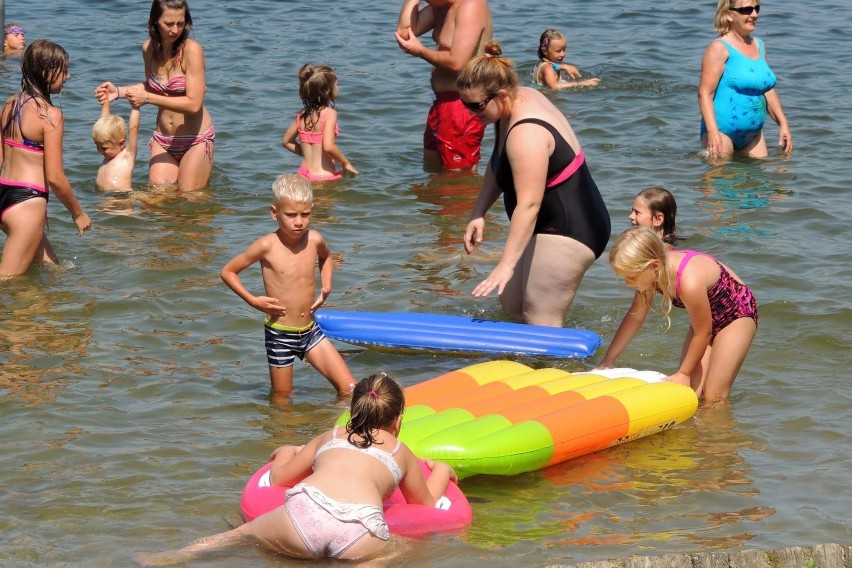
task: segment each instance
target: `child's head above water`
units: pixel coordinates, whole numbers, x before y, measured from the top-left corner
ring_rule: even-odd
[[[562,33],[555,29],[551,28],[546,30],[541,34],[538,51],[538,55],[540,60],[555,62],[561,63],[564,57],[567,44],[566,40]]]
[[[298,75],[300,86],[300,96],[306,110],[313,110],[332,105],[338,94],[336,74],[329,66],[306,64],[299,70]]]
[[[14,23],[9,23],[5,25],[4,32],[4,49],[12,51],[18,51],[23,49],[26,43],[25,36],[26,33],[24,28],[18,24]]]
[[[676,220],[677,206],[674,196],[666,188],[655,186],[644,189],[637,194],[628,217],[633,225],[649,227],[655,230],[665,243],[673,246],[677,244],[678,238],[676,234]]]
[[[310,182],[298,174],[282,174],[277,177],[272,184],[273,198],[273,204],[278,205],[287,200],[296,203],[306,203],[310,204],[313,200],[312,187]]]
[[[116,152],[112,155],[108,155],[117,148],[119,152],[125,146],[127,128],[124,119],[116,115],[109,115],[99,118],[94,124],[92,130],[92,138],[98,149],[99,153],[110,159],[114,157],[118,152]]]
[[[354,445],[361,447],[368,447],[376,441],[373,431],[377,429],[392,430],[398,426],[398,421],[403,414],[405,403],[403,388],[397,381],[384,372],[378,372],[358,382],[352,393],[349,421],[347,423],[348,441]]]

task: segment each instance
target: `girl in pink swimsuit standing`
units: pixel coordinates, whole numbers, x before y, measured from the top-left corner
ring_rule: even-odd
[[[637,226],[623,232],[611,249],[609,259],[614,272],[625,279],[627,285],[637,290],[637,298],[624,318],[597,369],[610,368],[642,326],[657,292],[662,294],[661,308],[667,320],[672,306],[686,308],[691,325],[684,340],[678,371],[665,379],[690,386],[707,401],[723,401],[728,399],[731,388],[755,336],[758,318],[756,301],[751,291],[734,272],[709,255],[694,251],[670,249],[653,228]]]
[[[334,102],[338,94],[337,80],[334,71],[326,66],[306,64],[302,67],[298,74],[300,85],[300,97],[303,103],[303,107],[282,138],[282,145],[291,152],[304,158],[297,174],[313,182],[338,180],[343,173],[335,169],[335,162],[340,163],[345,170],[357,175],[358,172],[338,148],[335,141],[339,130]]]
[[[136,560],[144,566],[169,564],[188,560],[209,551],[231,546],[260,544],[279,553],[298,558],[335,558],[347,560],[363,559],[373,556],[385,547],[390,537],[381,504],[399,486],[407,503],[434,506],[446,490],[450,480],[458,481],[451,467],[441,462],[425,462],[432,469],[428,479],[424,479],[418,460],[408,447],[398,439],[405,402],[402,386],[383,371],[358,381],[352,394],[350,417],[345,429],[336,427],[321,434],[303,446],[281,446],[271,455],[270,482],[274,485],[293,486],[286,493],[285,504],[233,530],[196,540],[178,551],[136,556]]]

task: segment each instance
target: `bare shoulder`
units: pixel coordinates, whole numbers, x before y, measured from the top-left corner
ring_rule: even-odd
[[[187,38],[183,46],[183,52],[186,57],[203,57],[203,47],[195,39]]]
[[[314,229],[309,229],[308,236],[308,243],[313,246],[317,247],[325,245],[325,240],[321,233]]]
[[[715,59],[727,60],[728,54],[728,50],[721,38],[716,38],[709,44],[705,51],[704,56]]]
[[[52,105],[47,105],[47,125],[53,128],[56,128],[64,124],[64,120],[62,112],[59,108]]]
[[[475,10],[481,12],[488,12],[489,10],[488,4],[487,0],[463,0],[459,4],[458,10]]]
[[[257,238],[250,246],[250,248],[255,249],[258,253],[263,254],[267,253],[273,250],[276,246],[283,247],[283,245],[278,237],[277,233],[270,233]]]
[[[463,0],[458,6],[456,13],[456,18],[465,18],[469,23],[471,19],[475,19],[481,23],[483,28],[487,28],[490,17],[490,13],[487,0]]]
[[[682,272],[682,286],[692,283],[705,289],[713,285],[719,277],[720,271],[718,262],[714,257],[704,254],[697,254],[691,258]]]

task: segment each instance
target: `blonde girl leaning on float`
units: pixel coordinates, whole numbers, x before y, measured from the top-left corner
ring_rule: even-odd
[[[756,301],[751,291],[733,271],[709,255],[694,251],[669,249],[652,228],[634,227],[622,233],[610,250],[609,260],[613,271],[642,296],[642,303],[636,310],[636,303],[625,316],[597,369],[611,368],[641,327],[658,292],[662,294],[661,308],[667,320],[672,306],[686,308],[691,324],[685,337],[678,370],[665,380],[690,386],[707,401],[723,401],[729,398],[731,387],[743,363],[756,332],[758,318]]]
[[[96,96],[101,101],[125,97],[135,108],[150,103],[158,107],[157,124],[150,143],[149,182],[157,186],[177,185],[183,191],[197,190],[207,186],[212,172],[215,135],[212,119],[204,104],[206,86],[204,53],[200,44],[189,37],[192,27],[192,18],[186,0],[153,0],[148,22],[149,38],[142,46],[146,83],[117,88],[106,82],[96,89]]]
[[[0,126],[2,130],[2,143],[0,147],[0,227],[7,236],[0,262],[0,277],[21,275],[26,272],[37,258],[56,265],[58,260],[45,233],[47,205],[50,189],[70,213],[80,236],[91,227],[90,218],[82,209],[64,172],[63,153],[64,120],[61,110],[52,104],[51,95],[59,93],[69,76],[69,56],[61,46],[48,40],[35,40],[25,51],[21,61],[21,91],[8,99],[0,112]]]

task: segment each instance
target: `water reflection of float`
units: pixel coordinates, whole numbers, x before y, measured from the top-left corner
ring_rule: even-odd
[[[471,365],[405,389],[406,407],[400,437],[418,457],[444,461],[453,466],[460,478],[476,474],[511,475],[540,469],[580,456],[667,430],[693,416],[699,402],[690,387],[662,381],[659,373],[629,369],[614,369],[585,373],[572,373],[554,368],[534,369],[516,362],[504,360]],[[345,413],[338,422],[343,425],[348,417]]]

